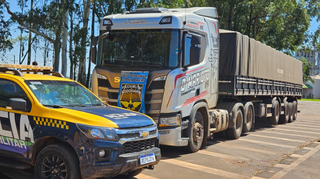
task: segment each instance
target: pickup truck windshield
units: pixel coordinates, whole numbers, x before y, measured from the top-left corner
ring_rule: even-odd
[[[55,108],[64,107],[70,107],[101,106],[102,102],[85,88],[75,82],[64,81],[46,80],[34,80],[30,81],[25,81],[26,83],[33,92],[42,105],[50,107],[57,107]]]
[[[102,47],[100,56],[101,60],[100,65],[107,67],[138,67],[161,68],[174,68],[178,66],[179,62],[179,36],[180,32],[176,29],[154,29],[150,30],[142,29],[137,30],[112,30],[106,38],[102,39]]]

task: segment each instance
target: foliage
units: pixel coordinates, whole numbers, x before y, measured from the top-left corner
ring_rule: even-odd
[[[305,82],[312,81],[310,82],[315,83],[313,78],[311,78],[311,75],[310,77],[312,67],[311,63],[306,60],[306,59],[302,57],[301,60],[303,64],[303,82]]]
[[[5,9],[2,2],[0,2],[0,52],[6,52],[7,50],[11,50],[13,47],[13,45],[11,41],[10,40],[11,35],[10,30],[11,21],[10,20],[6,20],[4,16],[4,9]]]

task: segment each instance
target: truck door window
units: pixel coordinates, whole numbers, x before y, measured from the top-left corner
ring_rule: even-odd
[[[184,41],[185,42],[184,45],[185,43],[184,48],[184,66],[186,66],[190,65],[190,55],[191,41],[192,35],[188,34],[185,34]]]
[[[200,63],[202,60],[203,62],[206,46],[205,36],[204,36],[200,34],[194,34],[186,33],[184,36],[184,66],[191,66]]]
[[[5,108],[10,98],[21,98],[27,101],[27,108],[29,112],[31,108],[31,104],[27,96],[20,86],[18,85],[14,82],[8,80],[0,79],[0,107],[4,107]]]

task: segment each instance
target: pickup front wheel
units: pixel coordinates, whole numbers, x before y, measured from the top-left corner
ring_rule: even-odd
[[[80,179],[81,177],[79,167],[79,165],[76,154],[72,151],[69,147],[62,144],[52,144],[54,145],[49,145],[42,149],[38,155],[36,159],[35,166],[35,175],[36,179],[56,178],[63,179]]]

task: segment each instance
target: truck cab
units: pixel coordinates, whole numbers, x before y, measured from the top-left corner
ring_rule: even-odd
[[[201,145],[203,139],[209,135],[208,126],[204,121],[190,124],[192,115],[196,116],[196,111],[203,111],[197,113],[198,119],[208,115],[207,109],[215,106],[217,100],[218,70],[217,66],[218,60],[219,35],[218,34],[219,24],[217,20],[217,12],[215,8],[207,7],[199,7],[197,8],[176,9],[156,8],[144,8],[120,14],[105,16],[100,25],[100,33],[102,37],[105,32],[109,34],[104,38],[100,38],[98,44],[97,57],[94,61],[97,65],[93,71],[92,80],[92,88],[94,93],[107,102],[112,105],[117,105],[121,75],[121,71],[147,71],[149,72],[145,95],[146,114],[153,118],[158,125],[160,137],[160,144],[175,146],[187,146],[190,141],[194,139],[199,142],[193,142],[194,145]],[[194,128],[195,134],[190,136],[187,132],[188,127]],[[206,135],[200,134],[200,131],[205,131]],[[197,102],[198,106],[194,107]]]
[[[35,178],[59,177],[67,179],[110,177],[121,174],[126,175],[136,175],[146,168],[152,169],[159,161],[161,157],[159,146],[159,140],[157,126],[151,118],[143,114],[107,105],[82,85],[72,80],[63,77],[60,73],[52,72],[52,67],[47,67],[24,65],[16,65],[0,64],[0,152],[1,158],[0,165],[21,169],[34,168]]]

